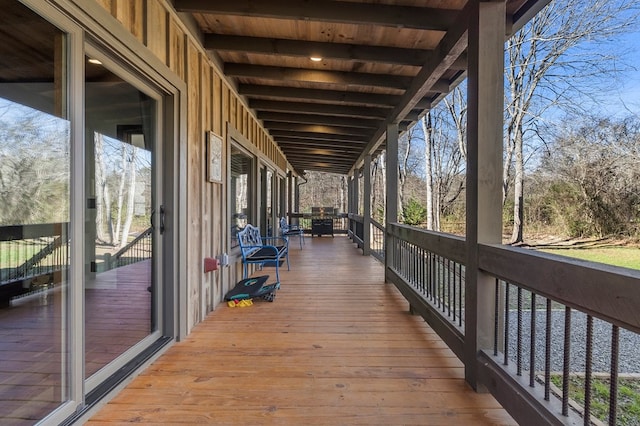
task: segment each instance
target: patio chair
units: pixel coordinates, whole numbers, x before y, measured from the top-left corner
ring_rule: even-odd
[[[304,230],[296,225],[289,225],[287,222],[285,217],[280,218],[280,224],[281,234],[284,238],[288,238],[292,236],[298,236],[301,250],[305,243],[304,238]]]
[[[248,264],[254,264],[261,268],[264,266],[275,266],[276,274],[276,281],[280,283],[279,274],[279,267],[285,259],[287,263],[287,268],[289,271],[288,245],[288,241],[286,237],[262,237],[258,228],[248,223],[244,229],[237,234],[242,257],[243,269],[243,279],[248,278]]]

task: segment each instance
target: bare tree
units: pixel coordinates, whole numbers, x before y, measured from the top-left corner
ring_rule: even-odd
[[[426,196],[426,209],[427,229],[432,230],[439,230],[439,228],[434,228],[434,216],[438,215],[435,211],[433,192],[433,176],[432,157],[434,141],[431,111],[430,111],[422,117],[421,123],[425,142],[425,162]]]
[[[597,118],[585,119],[575,118],[566,121],[558,136],[550,144],[553,154],[549,151],[541,163],[541,168],[555,187],[551,201],[571,236],[593,235],[634,234],[640,206],[640,123],[637,119],[616,120]]]
[[[95,167],[96,215],[96,231],[98,240],[109,244],[113,244],[114,237],[113,232],[113,223],[111,215],[111,200],[105,165],[104,150],[104,136],[96,132],[94,136]]]
[[[128,156],[127,154],[128,172],[124,174],[128,176],[128,188],[127,207],[125,221],[122,230],[122,235],[120,239],[120,247],[124,247],[128,242],[128,237],[133,218],[135,205],[136,183],[137,174],[136,165],[136,158],[137,152],[134,146],[127,146]]]
[[[505,150],[503,176],[503,201],[505,201],[513,177],[514,195],[514,223],[510,243],[518,243],[523,241],[523,214],[525,161],[524,144],[528,134],[536,131],[536,120],[540,119],[544,112],[552,108],[575,109],[581,105],[573,98],[578,95],[587,96],[596,80],[610,77],[618,69],[609,65],[614,58],[611,48],[605,48],[597,44],[631,29],[637,15],[637,2],[633,0],[557,0],[552,2],[509,40],[506,46],[506,89]]]

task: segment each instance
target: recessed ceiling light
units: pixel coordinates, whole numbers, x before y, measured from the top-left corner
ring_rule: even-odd
[[[98,65],[102,65],[102,62],[97,59],[91,58],[89,58],[88,61],[90,63]]]
[[[322,61],[322,57],[313,56],[309,58],[311,59],[310,60],[315,62],[319,62]]]

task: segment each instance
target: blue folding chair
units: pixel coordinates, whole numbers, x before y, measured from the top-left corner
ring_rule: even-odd
[[[304,230],[296,225],[289,225],[283,216],[280,220],[280,226],[281,234],[284,238],[288,238],[292,236],[298,236],[301,250],[305,243],[304,238]]]

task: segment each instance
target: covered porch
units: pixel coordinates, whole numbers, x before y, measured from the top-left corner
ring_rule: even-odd
[[[196,327],[187,338],[173,346],[145,370],[86,424],[93,425],[133,422],[160,424],[265,424],[469,424],[478,425],[517,424],[491,395],[477,393],[464,381],[464,365],[421,317],[409,313],[409,305],[394,285],[384,282],[384,266],[372,257],[364,255],[347,236],[308,238],[302,251],[293,243],[290,251],[291,271],[281,270],[282,287],[273,303],[257,300],[252,307],[232,308],[221,305]],[[272,267],[256,273],[274,275]]]

